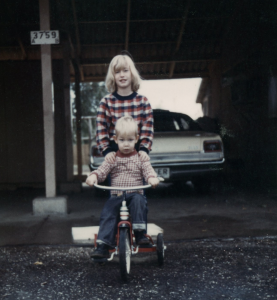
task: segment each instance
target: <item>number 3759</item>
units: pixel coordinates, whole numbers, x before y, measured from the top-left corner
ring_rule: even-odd
[[[51,38],[55,39],[57,36],[56,32],[52,31],[53,32],[44,31],[40,31],[42,32],[34,32],[33,34],[33,38],[36,39],[40,39],[44,38],[48,39]]]

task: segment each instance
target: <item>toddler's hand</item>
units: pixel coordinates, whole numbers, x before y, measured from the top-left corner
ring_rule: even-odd
[[[88,178],[87,176],[86,183],[86,184],[90,186],[94,186],[94,184],[97,184],[97,176],[94,174],[90,175]]]
[[[154,177],[150,177],[148,180],[148,185],[149,183],[152,187],[153,188],[157,187],[159,183],[160,182],[158,178]]]
[[[139,155],[141,162],[145,162],[150,160],[150,158],[146,152],[144,151],[139,151]]]
[[[116,154],[115,152],[112,152],[108,153],[105,157],[105,161],[109,163],[109,164],[113,164],[115,162],[116,158]]]

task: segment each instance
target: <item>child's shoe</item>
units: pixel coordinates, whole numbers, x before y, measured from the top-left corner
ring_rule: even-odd
[[[93,258],[109,258],[109,246],[107,244],[103,243],[97,243],[97,248],[91,253],[90,257]]]
[[[139,231],[138,230],[134,231],[134,233],[137,246],[138,245],[149,245],[149,243],[150,243],[148,238],[145,236],[143,231]]]

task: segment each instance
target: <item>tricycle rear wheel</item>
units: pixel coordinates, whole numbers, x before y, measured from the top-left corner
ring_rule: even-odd
[[[128,276],[129,273],[130,275],[131,261],[131,255],[130,236],[129,229],[127,228],[121,228],[119,234],[120,234],[119,241],[119,258],[120,268],[121,278],[125,281],[127,280]]]
[[[158,262],[159,266],[163,266],[164,262],[164,245],[163,234],[161,233],[160,232],[157,236],[157,252]]]

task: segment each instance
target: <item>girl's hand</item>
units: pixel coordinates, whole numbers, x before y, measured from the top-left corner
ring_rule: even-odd
[[[158,178],[154,177],[150,177],[148,180],[148,185],[149,183],[152,187],[153,188],[157,187],[159,183],[160,182]]]
[[[94,174],[90,175],[88,178],[87,176],[86,183],[86,184],[90,186],[94,186],[94,184],[97,184],[97,176]]]
[[[141,162],[145,162],[150,160],[150,158],[146,152],[144,151],[139,151],[139,157],[141,161]]]
[[[112,152],[108,153],[105,157],[105,161],[109,163],[109,164],[113,164],[115,162],[116,158],[116,154],[115,152]]]

